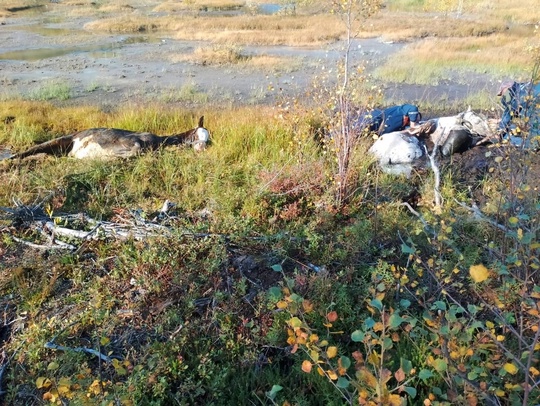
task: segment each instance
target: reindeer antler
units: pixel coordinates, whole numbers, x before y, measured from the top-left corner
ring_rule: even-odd
[[[408,132],[412,135],[428,135],[432,133],[437,129],[437,125],[435,121],[433,120],[428,120],[426,122],[414,127],[408,129]]]

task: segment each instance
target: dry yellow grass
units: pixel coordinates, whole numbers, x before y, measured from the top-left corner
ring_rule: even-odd
[[[241,47],[230,44],[214,44],[214,45],[197,48],[192,54],[181,54],[169,55],[169,60],[174,63],[181,62],[189,62],[200,65],[238,65],[245,69],[251,68],[271,72],[286,71],[300,67],[301,62],[293,58],[282,57],[267,55],[246,55]]]
[[[185,10],[189,7],[188,6],[185,2],[181,1],[165,1],[153,8],[154,13],[155,12],[165,12],[172,13],[181,11]]]
[[[479,21],[486,19],[494,19],[500,21],[523,23],[535,23],[540,21],[540,10],[537,0],[522,0],[518,1],[512,0],[464,0],[460,1],[440,0],[428,0],[415,2],[408,0],[393,0],[386,2],[387,11],[400,13],[407,12],[421,12],[441,15],[456,16],[461,12],[460,15],[463,19],[480,19]],[[463,6],[459,9],[460,2]]]
[[[119,17],[107,18],[93,21],[86,24],[85,29],[96,31],[113,32],[135,32],[147,30],[155,30],[172,31],[176,39],[191,40],[206,40],[221,43],[232,43],[240,45],[284,45],[301,46],[326,44],[337,40],[346,32],[336,16],[323,15],[309,16],[269,16],[265,15],[249,16],[239,16],[234,18],[218,16],[202,16],[194,18],[193,16],[182,16],[153,18],[138,16],[128,15]],[[324,26],[324,30],[319,29]]]
[[[183,14],[150,18],[132,13],[112,13],[113,17],[101,19],[87,24],[85,28],[98,31],[117,32],[137,32],[143,27],[174,32],[176,38],[186,40],[203,40],[222,43],[235,43],[239,45],[281,45],[302,46],[311,45],[318,46],[342,39],[346,31],[342,22],[337,16],[328,13],[306,14],[291,16],[263,15],[239,15],[234,17],[199,14],[195,16]],[[464,13],[460,18],[442,13],[409,12],[384,10],[368,20],[358,22],[358,37],[381,37],[385,40],[396,41],[406,41],[429,37],[474,37],[487,36],[508,31],[508,20],[497,17],[498,9],[485,10],[478,5],[473,12]],[[202,5],[209,5],[213,4],[217,7],[232,7],[240,2],[222,0],[198,1],[183,3],[175,1],[163,2],[153,10],[178,11],[182,8],[198,8]],[[515,15],[525,16],[524,11]]]
[[[130,33],[154,31],[166,29],[165,25],[161,24],[158,19],[138,15],[130,16],[117,17],[97,20],[87,23],[84,27],[86,30],[116,33]]]
[[[485,37],[443,38],[427,38],[421,41],[413,43],[391,57],[377,72],[377,76],[394,80],[400,82],[414,82],[420,84],[434,84],[447,75],[449,71],[475,71],[479,73],[486,73],[496,76],[514,76],[518,71],[526,75],[524,68],[531,65],[531,54],[527,52],[528,38],[510,35],[496,34]]]
[[[364,24],[360,33],[360,37],[381,37],[386,40],[395,41],[407,41],[421,38],[432,37],[473,37],[486,36],[499,32],[503,32],[507,30],[507,26],[504,22],[491,19],[483,19],[479,20],[471,19],[459,18],[437,14],[415,13],[407,13],[406,17],[402,13],[394,12],[386,12],[376,15]]]
[[[231,0],[199,0],[177,1],[173,0],[164,2],[156,6],[153,10],[155,12],[159,12],[176,13],[185,11],[189,11],[230,10],[238,9],[246,5],[245,1]]]

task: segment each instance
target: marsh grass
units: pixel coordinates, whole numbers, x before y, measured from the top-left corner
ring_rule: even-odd
[[[18,170],[27,178],[23,187],[26,195],[46,190],[67,190],[70,195],[68,201],[84,205],[94,213],[110,213],[111,207],[138,205],[150,209],[147,204],[166,199],[175,200],[192,209],[201,209],[211,202],[216,211],[227,213],[241,211],[249,191],[256,182],[257,173],[271,163],[280,164],[286,163],[291,130],[286,124],[273,117],[271,109],[265,112],[258,108],[214,113],[178,112],[158,105],[141,108],[127,107],[114,113],[106,114],[94,108],[84,107],[59,109],[51,105],[26,102],[22,104],[12,103],[3,105],[5,110],[16,114],[18,119],[14,123],[0,127],[0,143],[11,145],[14,150],[21,150],[35,143],[91,127],[112,127],[138,131],[147,131],[162,135],[174,134],[196,126],[199,115],[205,114],[205,123],[212,135],[212,146],[203,154],[198,154],[188,148],[172,148],[145,155],[135,160],[87,163],[65,158],[45,158],[43,162],[23,164]],[[33,173],[33,165],[41,165],[41,171]],[[3,200],[15,191],[6,189]],[[59,177],[54,175],[55,168],[64,175]],[[14,163],[2,162],[9,167]],[[11,179],[9,173],[3,173],[7,178]],[[83,196],[75,199],[72,194]],[[20,187],[15,193],[22,193]]]
[[[460,38],[429,38],[409,45],[389,58],[384,65],[376,69],[374,76],[397,82],[412,83],[424,85],[435,85],[445,79],[459,79],[461,76],[464,83],[469,83],[470,79],[464,74],[474,72],[481,74],[487,74],[493,77],[507,76],[519,78],[524,72],[524,67],[530,64],[531,56],[527,51],[528,38],[509,35],[496,34],[488,37]]]
[[[232,44],[218,44],[208,47],[202,47],[196,48],[192,56],[192,61],[198,64],[207,65],[214,65],[235,64],[244,62],[250,59],[243,51],[242,47]]]
[[[197,18],[195,26],[193,16],[157,17],[153,18],[130,16],[106,18],[90,22],[85,25],[85,29],[93,31],[118,32],[137,32],[143,29],[159,30],[173,32],[176,39],[187,40],[203,40],[226,44],[245,45],[281,45],[285,44],[297,46],[304,45],[317,45],[329,43],[338,39],[343,33],[343,29],[337,18],[331,15],[297,16],[269,16],[263,15],[251,16],[241,15],[233,18],[220,16],[206,16],[202,18]],[[318,29],[321,25],[325,25],[325,30]]]
[[[184,102],[192,104],[201,104],[208,103],[211,97],[209,93],[200,90],[200,86],[196,83],[192,81],[190,81],[177,88],[170,88],[164,91],[160,92],[159,96],[157,96],[157,100],[161,102],[172,103]]]
[[[53,80],[49,80],[51,81],[46,81],[37,88],[29,92],[28,99],[34,100],[38,100],[42,101],[49,100],[67,100],[72,97],[72,86],[68,83],[61,81]]]

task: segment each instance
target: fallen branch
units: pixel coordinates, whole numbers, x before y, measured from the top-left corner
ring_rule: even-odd
[[[482,221],[486,222],[491,225],[505,232],[509,232],[510,231],[507,227],[503,225],[498,223],[484,215],[476,205],[470,206],[458,201],[457,199],[454,199],[456,203],[460,206],[473,213],[475,218]]]
[[[146,220],[136,211],[131,212],[132,219],[121,219],[122,223],[109,221],[98,221],[84,214],[57,214],[53,216],[46,213],[41,207],[43,202],[26,206],[14,199],[14,208],[0,207],[0,211],[4,211],[15,224],[34,229],[41,233],[50,242],[42,244],[28,241],[12,236],[15,241],[35,249],[44,250],[69,250],[74,251],[78,248],[70,242],[61,241],[58,237],[63,239],[84,241],[102,239],[118,239],[123,240],[128,239],[143,240],[154,237],[172,234],[172,228],[155,222],[167,218],[171,218],[168,213],[174,204],[166,200],[157,214],[152,221]],[[90,230],[81,230],[82,226],[92,226]],[[196,234],[191,234],[196,237]]]
[[[59,335],[63,333],[67,329],[72,326],[79,322],[73,322],[65,327],[55,336],[49,341],[44,344],[44,348],[55,350],[64,351],[83,352],[97,357],[104,362],[111,363],[114,358],[121,359],[121,357],[110,357],[96,350],[84,346],[82,347],[69,347],[56,344],[55,341]]]
[[[27,241],[14,236],[12,236],[13,240],[20,243],[35,249],[42,250],[75,250],[76,248],[75,246],[62,242],[55,245],[50,244],[48,245],[38,244]]]
[[[84,352],[93,355],[97,357],[103,361],[109,363],[111,363],[114,358],[120,358],[118,357],[110,357],[98,351],[91,348],[85,347],[77,347],[73,348],[60,345],[54,343],[55,338],[51,341],[45,343],[44,348],[63,351]]]
[[[441,139],[444,139],[444,134],[445,136],[446,128],[441,135],[436,141],[431,154],[428,153],[427,149],[424,145],[425,150],[430,162],[430,165],[434,174],[435,178],[434,190],[435,208],[438,210],[440,210],[442,206],[442,196],[440,192],[440,171],[436,163],[435,156],[439,148],[439,143]]]

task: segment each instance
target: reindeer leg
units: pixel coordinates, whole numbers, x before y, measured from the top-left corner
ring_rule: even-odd
[[[32,155],[40,154],[41,153],[57,155],[58,154],[67,154],[71,150],[73,141],[73,135],[70,135],[61,137],[42,143],[30,148],[27,150],[12,156],[11,159],[22,159]]]

